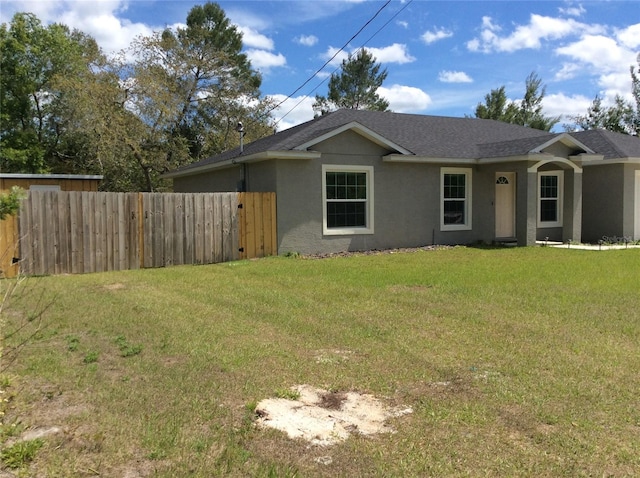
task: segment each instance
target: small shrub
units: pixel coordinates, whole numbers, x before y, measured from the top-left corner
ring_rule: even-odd
[[[250,414],[254,414],[256,410],[258,403],[257,401],[253,400],[245,404],[245,411]]]
[[[9,192],[4,194],[0,194],[0,220],[4,220],[7,216],[15,214],[18,210],[20,205],[20,200],[26,196],[26,192],[22,189],[14,185]]]
[[[99,353],[96,351],[90,351],[85,355],[84,360],[83,360],[85,364],[89,364],[94,363],[98,361]]]
[[[290,400],[296,400],[300,398],[300,392],[296,390],[288,389],[280,389],[276,390],[275,395],[278,398],[282,398]]]
[[[116,345],[119,347],[121,357],[128,357],[140,354],[142,350],[142,346],[138,344],[139,345],[133,345],[129,344],[125,337],[120,334],[115,340]]]
[[[12,469],[19,468],[33,461],[38,450],[44,445],[44,441],[40,439],[36,439],[34,440],[24,441],[18,442],[11,446],[5,449],[0,453],[0,457],[5,466]]]
[[[68,335],[66,338],[67,342],[67,350],[71,352],[74,352],[78,350],[79,342],[79,338],[76,336],[72,335]]]

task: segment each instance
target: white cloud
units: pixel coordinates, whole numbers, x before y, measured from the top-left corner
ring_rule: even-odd
[[[635,59],[635,52],[620,46],[614,39],[600,35],[585,35],[579,41],[568,44],[555,50],[558,55],[567,56],[574,60],[582,62],[595,67],[597,72],[610,72],[619,70],[622,66],[626,71]]]
[[[566,8],[559,7],[558,11],[562,14],[569,16],[579,17],[583,15],[586,11],[583,6],[580,4],[576,6],[570,6]]]
[[[441,71],[438,78],[440,82],[449,83],[472,83],[473,79],[464,72],[458,71]]]
[[[604,28],[598,25],[589,25],[570,19],[563,19],[531,14],[529,23],[525,25],[518,25],[511,34],[504,36],[499,36],[500,27],[494,24],[490,17],[483,17],[482,27],[479,38],[475,38],[467,43],[467,48],[472,51],[478,51],[489,53],[494,51],[501,52],[512,52],[524,49],[540,49],[543,41],[556,40],[570,36],[575,36],[586,33],[598,33],[603,32]]]
[[[480,40],[476,38],[474,38],[466,43],[468,50],[472,52],[476,52],[480,51]]]
[[[417,59],[408,53],[406,45],[395,43],[391,45],[383,48],[367,47],[366,49],[374,58],[376,63],[396,63],[401,64],[413,62]],[[329,63],[334,66],[338,66],[341,65],[342,61],[348,59],[350,53],[343,51],[339,51],[339,49],[334,47],[329,47],[326,52],[322,55],[323,60],[327,60],[337,53],[337,56]],[[356,52],[352,50],[352,55]]]
[[[385,98],[390,104],[390,109],[395,112],[406,113],[416,113],[421,112],[428,108],[432,103],[431,97],[419,88],[395,84],[388,88],[384,87],[378,88],[377,92],[380,96]]]
[[[56,0],[49,1],[3,2],[1,18],[2,22],[9,22],[14,13],[27,11],[34,14],[45,24],[56,22],[64,24],[73,29],[77,29],[93,37],[107,54],[114,53],[129,46],[135,37],[141,35],[149,35],[155,30],[152,26],[127,20],[120,17],[126,9],[127,3],[121,0],[108,0],[93,2],[77,0],[60,1]],[[156,30],[161,28],[156,26]]]
[[[501,31],[501,27],[497,24],[494,23],[492,18],[488,16],[483,16],[482,19],[482,28],[485,29],[496,32]]]
[[[403,64],[412,62],[416,60],[416,58],[411,56],[408,52],[406,45],[397,43],[395,43],[387,47],[379,48],[367,48],[367,51],[372,54],[378,63],[394,63]]]
[[[435,29],[430,31],[426,31],[420,38],[428,45],[443,39],[445,39],[453,36],[453,32],[450,31],[443,28],[438,28],[440,29]]]
[[[53,1],[24,1],[20,2],[16,1],[3,1],[0,10],[0,23],[9,23],[14,14],[18,12],[29,12],[34,14],[45,24],[56,20],[56,16],[59,12],[61,7],[61,2]]]
[[[408,29],[409,25],[409,23],[405,21],[398,20],[397,22],[396,20],[396,24],[401,27],[405,29]]]
[[[616,32],[616,37],[625,47],[630,48],[636,48],[640,47],[640,23],[638,23]]]
[[[299,44],[305,46],[309,46],[309,47],[313,46],[318,43],[318,39],[316,36],[312,35],[302,35],[300,36],[295,38],[294,41]]]
[[[577,64],[590,75],[596,79],[599,90],[597,94],[605,100],[612,102],[616,94],[631,100],[631,80],[628,67],[635,64],[637,52],[617,43],[615,39],[599,35],[585,35],[580,40],[566,45],[555,50],[556,54],[570,58],[572,62],[569,71],[578,71]],[[559,74],[566,73],[568,69],[564,67]]]
[[[272,117],[279,123],[275,126],[279,132],[299,124],[313,119],[314,115],[312,106],[315,101],[315,97],[301,96],[287,99],[285,95],[277,94],[269,96],[276,104],[282,101],[285,101],[272,112]]]
[[[301,96],[287,99],[285,95],[276,94],[269,97],[276,102],[285,101],[271,113],[276,121],[280,120],[277,125],[277,130],[281,131],[310,120],[314,118],[314,113],[312,105],[315,101],[315,97]],[[428,94],[418,88],[400,85],[394,85],[388,88],[380,87],[377,91],[378,94],[386,99],[390,102],[390,109],[395,112],[410,113],[417,113],[423,111],[432,104],[432,100]],[[285,115],[284,119],[280,119]]]
[[[92,36],[103,49],[107,53],[112,53],[129,47],[135,37],[142,35],[148,36],[153,33],[153,29],[145,24],[137,23],[133,23],[127,20],[122,20],[109,13],[104,13],[97,15],[88,15],[84,16],[78,11],[64,13],[58,21]]]
[[[273,40],[264,35],[260,33],[256,30],[250,27],[246,26],[236,25],[236,26],[243,36],[243,43],[245,47],[254,48],[264,50],[274,50],[274,45]]]
[[[281,67],[286,65],[286,59],[281,53],[275,54],[264,50],[250,49],[246,51],[247,56],[251,62],[252,66],[258,69],[267,69],[275,67]]]
[[[348,58],[349,54],[343,50],[342,51],[338,48],[330,46],[325,53],[320,56],[324,60],[328,60],[335,55],[337,56],[331,60],[330,64],[334,66],[339,66],[342,62]]]
[[[572,116],[582,115],[586,113],[594,98],[588,98],[582,95],[574,95],[568,96],[563,93],[559,93],[557,94],[547,94],[543,99],[542,104],[545,115],[552,116],[560,116],[562,117],[561,121],[570,121],[569,117]]]
[[[581,69],[580,65],[575,63],[563,63],[561,69],[555,74],[554,79],[557,81],[561,81],[568,80],[574,78],[578,74]]]
[[[150,35],[154,30],[151,26],[141,23],[136,23],[120,18],[116,15],[125,9],[126,3],[112,0],[100,2],[88,2],[78,1],[59,3],[65,11],[58,11],[53,18],[46,19],[50,21],[59,22],[82,31],[92,36],[106,53],[112,53],[129,47],[133,39],[140,35]]]

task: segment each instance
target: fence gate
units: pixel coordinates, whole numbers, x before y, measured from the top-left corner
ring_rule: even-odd
[[[28,198],[22,201],[17,218],[8,218],[0,223],[0,247],[4,276],[8,277],[17,274],[17,267],[10,264],[19,260],[20,271],[27,275],[42,275],[68,273],[84,273],[190,264],[208,264],[277,254],[277,243],[275,193],[122,193],[30,191]]]

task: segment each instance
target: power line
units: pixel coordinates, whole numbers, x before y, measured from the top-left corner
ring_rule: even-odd
[[[329,60],[328,60],[317,70],[301,85],[284,99],[264,112],[258,119],[252,122],[253,123],[266,116],[279,107],[285,102],[291,98],[299,91],[303,88],[325,68],[339,54],[374,20],[391,2],[391,0],[387,0],[387,2],[379,8],[375,14],[338,50],[334,54]],[[287,115],[301,103],[298,104],[273,124],[276,125]],[[319,87],[319,84],[313,91]]]
[[[385,23],[376,31],[355,51],[356,53],[364,49],[365,45],[370,41],[388,25],[414,1],[410,0]],[[301,100],[297,103],[274,123],[275,126],[299,106],[309,95],[317,90],[329,78],[325,78],[308,94],[304,95]],[[339,52],[338,52],[326,63],[310,78],[303,85],[273,108],[269,112],[278,107],[297,92],[322,70],[328,63],[336,57]],[[343,66],[340,65],[334,69],[330,76],[336,73]],[[389,3],[388,1],[383,8]],[[381,11],[378,11],[377,15]]]

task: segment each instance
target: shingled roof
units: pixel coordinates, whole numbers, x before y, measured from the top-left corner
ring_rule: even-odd
[[[169,174],[174,175],[188,174],[193,169],[201,170],[207,166],[270,151],[292,152],[313,140],[352,123],[356,123],[419,157],[446,159],[474,159],[512,156],[526,154],[538,146],[558,136],[557,134],[492,120],[419,115],[359,110],[342,109],[266,137],[245,145],[242,153],[237,148],[183,167]],[[578,140],[606,158],[640,157],[640,139],[603,131],[586,131],[571,134]]]
[[[629,158],[640,159],[640,138],[624,134],[598,129],[571,133],[572,136],[598,153],[604,155],[604,160],[626,159]]]

